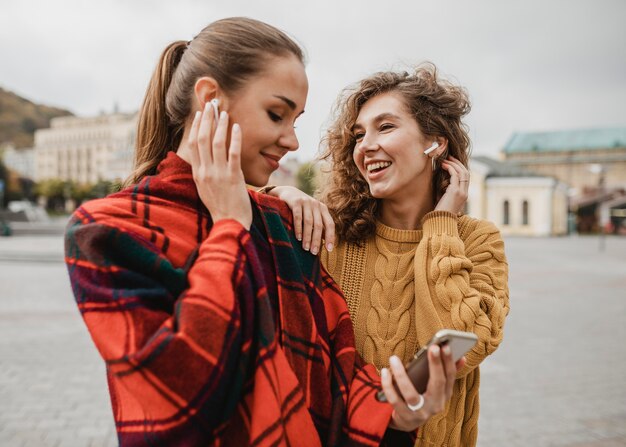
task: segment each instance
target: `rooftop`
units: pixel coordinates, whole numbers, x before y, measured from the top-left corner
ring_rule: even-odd
[[[486,156],[472,156],[471,160],[482,164],[486,166],[488,170],[487,178],[492,177],[548,177],[548,176],[529,171],[509,162],[496,160]]]
[[[626,127],[617,128],[540,132],[515,133],[507,143],[503,149],[506,154],[525,152],[552,152],[609,149],[618,148],[626,148]]]

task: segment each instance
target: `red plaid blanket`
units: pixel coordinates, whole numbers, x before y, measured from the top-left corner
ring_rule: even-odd
[[[260,213],[272,259],[261,259],[250,233],[234,220],[212,223],[196,192],[189,165],[172,152],[160,165],[158,174],[105,199],[89,202],[74,213],[66,232],[66,261],[76,301],[93,339],[106,364],[114,416],[121,446],[320,446],[375,446],[381,443],[391,416],[391,407],[374,399],[380,381],[374,367],[361,365],[355,350],[353,331],[347,308],[340,291],[315,257],[302,250],[292,231],[291,213],[283,203],[265,195],[250,194]],[[269,262],[275,264],[277,297],[270,299],[263,269]],[[412,446],[413,434],[402,436],[402,442]]]

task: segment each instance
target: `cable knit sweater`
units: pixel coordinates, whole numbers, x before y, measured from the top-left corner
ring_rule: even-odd
[[[504,252],[504,245],[498,230],[492,223],[464,216],[459,218],[448,212],[434,211],[424,217],[422,230],[399,230],[377,223],[376,234],[362,245],[340,243],[334,251],[322,253],[322,262],[344,292],[355,329],[357,349],[366,361],[380,368],[387,366],[389,357],[394,353],[407,363],[417,350],[429,341],[433,334],[443,328],[475,332],[479,337],[479,342],[467,355],[467,366],[458,373],[453,395],[444,412],[434,417],[419,430],[416,446],[475,446],[477,437],[479,372],[478,366],[485,357],[495,351],[502,339],[504,321],[509,309],[508,286],[508,266]]]

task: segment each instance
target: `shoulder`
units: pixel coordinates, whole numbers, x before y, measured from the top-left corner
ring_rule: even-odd
[[[153,249],[151,241],[151,233],[157,219],[159,223],[159,231],[165,232],[169,226],[167,220],[160,217],[166,212],[172,214],[176,213],[176,209],[161,203],[154,203],[153,197],[143,194],[138,194],[137,189],[132,187],[102,198],[86,202],[74,211],[68,223],[65,236],[66,242],[73,241],[82,245],[103,244],[117,245],[122,237],[125,241],[129,238],[141,241],[142,245],[147,245]],[[176,221],[176,217],[171,217],[170,221]]]
[[[501,238],[500,231],[494,223],[490,221],[471,217],[466,215],[464,215],[458,218],[458,224],[459,234],[462,239],[472,238],[477,236],[488,235],[496,235]]]
[[[127,226],[142,225],[144,220],[139,217],[137,210],[137,206],[130,193],[126,191],[122,191],[100,199],[91,200],[81,205],[72,215],[70,222],[77,223],[85,225],[90,224],[100,224],[120,228]]]
[[[281,200],[268,194],[259,193],[250,189],[249,192],[250,196],[264,215],[275,215],[281,218],[287,227],[292,228],[292,213],[287,204]]]
[[[479,219],[464,215],[459,218],[459,236],[463,241],[466,248],[466,252],[470,255],[474,255],[487,252],[490,252],[497,257],[504,257],[504,242],[499,229],[493,222],[486,220]]]

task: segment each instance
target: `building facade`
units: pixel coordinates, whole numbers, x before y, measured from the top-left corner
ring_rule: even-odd
[[[515,133],[505,146],[502,153],[503,159],[514,165],[539,173],[554,177],[572,188],[571,194],[575,196],[583,193],[587,190],[596,188],[600,185],[608,189],[626,188],[626,128],[614,128],[610,129],[597,129],[528,133]]]
[[[496,224],[504,235],[535,236],[550,236],[568,234],[568,212],[567,185],[551,177],[523,170],[516,166],[486,157],[477,156],[470,159],[470,170],[471,180],[468,193],[467,212],[471,216],[488,220]]]
[[[3,161],[6,167],[20,176],[31,179],[35,178],[35,154],[33,148],[22,148],[18,149],[12,146],[7,146],[2,153]]]
[[[94,184],[101,180],[116,181],[124,179],[131,171],[137,121],[136,114],[115,113],[91,118],[77,117],[59,117],[51,119],[51,128],[36,130],[35,135],[34,157],[35,161],[35,180],[58,179],[85,184]]]

